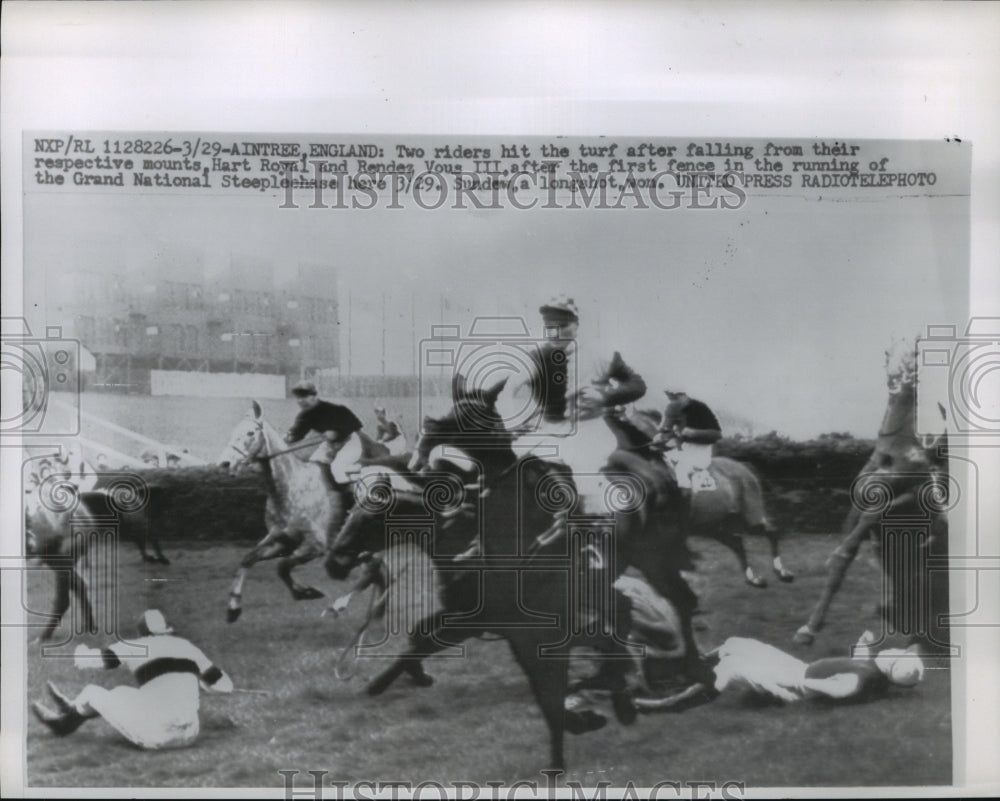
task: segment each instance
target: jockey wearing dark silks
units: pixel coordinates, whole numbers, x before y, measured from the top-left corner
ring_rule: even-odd
[[[691,398],[684,392],[667,392],[669,400],[657,438],[666,440],[671,448],[665,455],[666,462],[673,467],[678,485],[681,491],[682,505],[680,518],[686,534],[689,526],[691,510],[691,498],[695,475],[705,476],[712,460],[712,445],[721,438],[721,427],[715,415],[704,402]]]
[[[300,410],[285,438],[286,442],[293,443],[302,440],[310,430],[325,434],[333,434],[327,438],[336,443],[343,443],[364,426],[354,413],[346,407],[319,399],[314,385],[310,382],[301,382],[292,389],[292,393],[299,402]]]
[[[358,469],[363,450],[363,443],[358,433],[363,425],[354,413],[346,407],[319,399],[315,385],[308,381],[302,381],[292,388],[292,394],[296,397],[300,410],[292,426],[285,436],[285,441],[290,444],[301,441],[310,430],[323,434],[326,440],[310,455],[310,461],[319,463],[324,481],[341,496],[340,514],[331,524],[331,532],[338,530],[354,500],[350,473]]]
[[[393,440],[401,434],[398,424],[388,419],[386,415],[386,411],[384,407],[375,407],[375,413],[377,422],[376,437],[376,441],[384,443],[389,442]]]
[[[390,454],[395,455],[402,454],[406,449],[406,439],[399,424],[387,417],[386,408],[377,405],[374,409],[377,424],[376,435],[376,442],[383,444],[388,448]]]
[[[636,401],[645,394],[646,385],[641,375],[627,364],[620,353],[600,354],[589,351],[577,338],[579,311],[571,298],[559,297],[539,308],[546,336],[532,355],[532,374],[513,392],[527,388],[531,395],[533,413],[525,426],[527,433],[515,443],[515,449],[566,464],[572,470],[579,494],[587,508],[598,513],[603,512],[604,492],[607,483],[603,475],[610,456],[618,450],[617,438],[603,417],[614,413],[616,408]],[[639,474],[649,471],[641,457],[635,456],[635,464],[616,466]],[[616,457],[627,461],[632,454],[617,452]]]

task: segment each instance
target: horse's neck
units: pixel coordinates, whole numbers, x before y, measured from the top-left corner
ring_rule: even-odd
[[[646,423],[638,418],[628,419],[616,414],[604,417],[604,419],[608,426],[616,437],[618,448],[626,450],[635,450],[649,444],[655,434],[655,428],[647,433],[641,426]],[[651,427],[652,421],[648,421],[650,425],[645,427]]]
[[[268,458],[263,462],[265,478],[269,485],[269,490],[273,489],[280,497],[287,497],[306,481],[311,481],[316,470],[316,466],[299,460],[293,452],[282,453],[287,447],[275,430],[265,423],[264,433]]]
[[[878,434],[879,446],[886,450],[901,446],[909,447],[916,441],[914,416],[915,412],[915,397],[912,385],[906,385],[898,392],[891,395]]]

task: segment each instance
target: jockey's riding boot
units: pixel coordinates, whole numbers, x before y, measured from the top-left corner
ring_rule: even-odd
[[[57,736],[66,736],[80,727],[86,718],[75,709],[70,709],[60,713],[56,713],[36,701],[32,706],[32,710],[37,718]]]

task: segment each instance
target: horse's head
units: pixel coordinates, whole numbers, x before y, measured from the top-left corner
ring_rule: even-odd
[[[462,449],[475,461],[479,452],[488,451],[494,456],[509,450],[514,437],[506,429],[503,417],[497,409],[497,400],[507,381],[506,377],[490,388],[468,389],[463,377],[459,376],[453,384],[453,407],[447,414],[439,418],[424,417],[422,430],[408,468],[413,471],[424,469],[428,466],[431,452],[435,447],[450,446]]]
[[[227,444],[220,458],[220,465],[229,468],[231,474],[236,475],[248,465],[266,453],[266,438],[264,428],[264,422],[260,405],[254,400],[251,410],[244,416],[233,431]]]
[[[889,347],[885,352],[885,367],[889,392],[892,396],[907,389],[912,389],[916,380],[917,362],[916,348],[913,341],[902,338],[894,338]]]

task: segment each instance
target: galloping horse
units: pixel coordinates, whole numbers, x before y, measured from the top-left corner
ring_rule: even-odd
[[[869,536],[878,537],[876,545],[881,546],[878,526],[886,514],[896,514],[909,509],[931,513],[931,547],[942,550],[947,544],[948,464],[946,454],[946,434],[943,428],[937,436],[920,436],[915,431],[916,383],[916,351],[908,342],[897,341],[884,353],[889,397],[873,453],[851,486],[852,507],[844,523],[845,538],[830,557],[827,584],[808,622],[799,628],[793,640],[801,644],[811,644],[822,627],[829,608],[864,540]],[[894,590],[901,590],[900,581],[895,581]],[[943,423],[945,410],[939,405]]]
[[[443,610],[436,611],[414,627],[408,650],[368,684],[368,694],[379,694],[404,672],[409,672],[421,683],[428,683],[418,664],[422,659],[489,631],[505,637],[527,678],[549,728],[551,767],[564,767],[564,732],[579,733],[601,727],[605,719],[591,711],[567,710],[565,704],[568,688],[568,653],[579,611],[571,601],[573,565],[583,565],[590,554],[572,549],[565,520],[560,520],[546,504],[559,489],[539,490],[544,481],[566,479],[537,458],[519,460],[495,403],[502,384],[490,390],[466,392],[456,383],[452,412],[438,420],[426,419],[410,468],[421,469],[436,446],[458,447],[479,465],[486,491],[479,496],[479,515],[449,514],[436,516],[433,539],[425,545],[441,576]],[[332,546],[325,565],[332,578],[346,578],[361,551],[385,549],[386,528],[377,513],[365,512],[360,501]],[[612,636],[607,652],[619,663],[618,681],[612,689],[612,700],[618,719],[627,724],[635,720],[635,711],[623,677],[631,657]],[[452,559],[474,537],[479,540],[481,555],[456,562]]]
[[[309,562],[324,553],[334,532],[329,529],[335,525],[342,500],[339,494],[327,485],[317,465],[297,458],[293,451],[311,445],[315,447],[315,442],[288,448],[279,434],[263,418],[260,405],[254,400],[251,409],[234,430],[224,454],[233,454],[225,463],[235,475],[253,462],[261,466],[267,490],[265,517],[267,535],[242,559],[231,587],[226,620],[234,623],[242,613],[242,589],[248,571],[258,561],[280,558],[277,571],[295,600],[309,600],[324,597],[323,593],[315,588],[298,582],[292,576],[293,567]]]
[[[737,557],[748,585],[760,588],[767,587],[767,580],[756,574],[750,565],[741,532],[765,536],[769,541],[774,573],[781,582],[794,581],[794,574],[784,567],[779,548],[780,533],[766,516],[761,484],[755,473],[743,463],[727,457],[713,457],[708,471],[716,483],[714,489],[698,490],[691,496],[691,533],[712,538],[729,548]],[[643,409],[624,422],[621,418],[608,418],[618,435],[620,447],[631,450],[647,448],[651,454],[656,450],[650,447],[658,430],[659,414]]]

